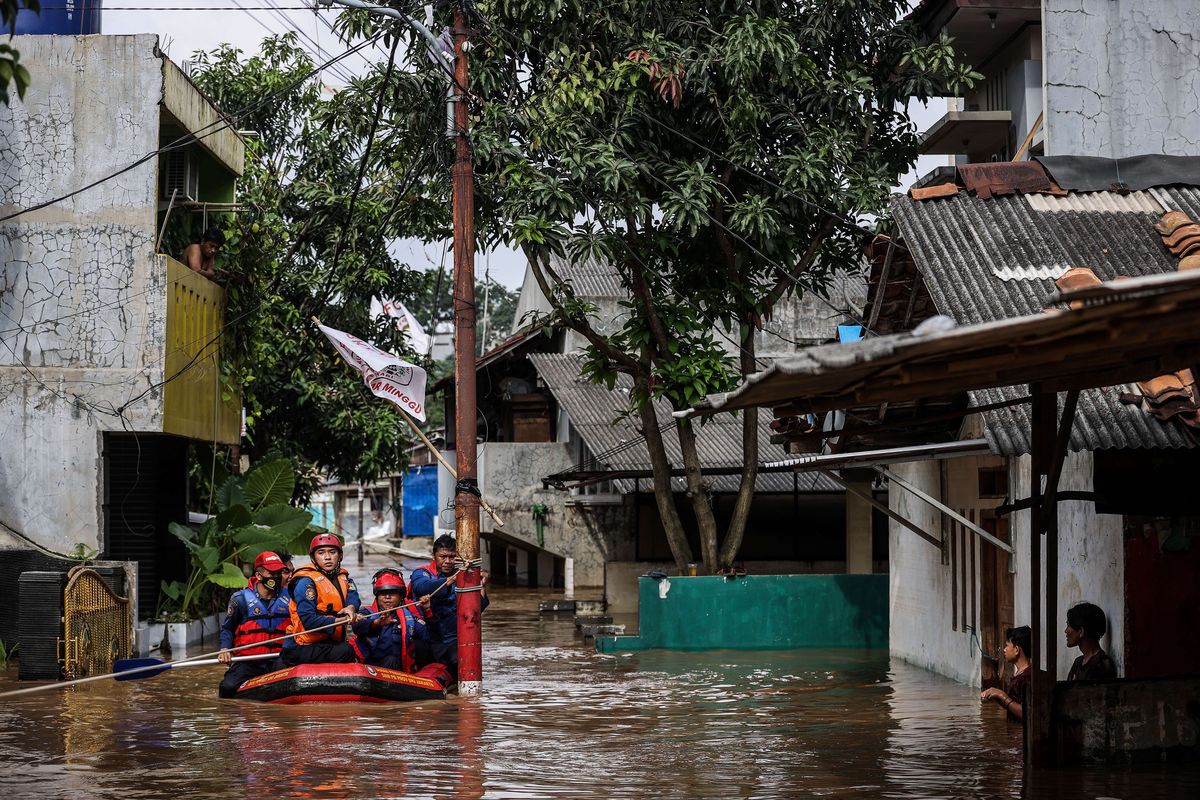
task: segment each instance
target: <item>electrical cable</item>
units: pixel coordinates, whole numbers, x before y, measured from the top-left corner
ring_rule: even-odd
[[[708,221],[733,237],[747,247],[783,278],[797,287],[805,290],[814,295],[836,313],[843,314],[852,319],[857,325],[862,325],[865,332],[871,332],[866,324],[865,320],[859,319],[847,309],[838,308],[818,291],[813,284],[803,281],[784,266],[770,258],[742,236],[717,219],[705,209],[701,211]],[[654,173],[654,169],[643,169],[641,173],[670,192],[674,191],[673,187]],[[601,138],[605,138],[605,133],[595,126],[593,122],[581,116],[581,121],[597,133]],[[522,40],[517,40],[515,35],[497,25],[491,25],[492,30],[497,30],[510,37],[512,41],[524,44]],[[636,161],[627,151],[610,142],[610,146],[632,161]],[[547,58],[551,58],[544,51],[530,43],[529,48],[536,50]],[[826,210],[820,209],[825,214],[836,217]]]
[[[370,45],[374,39],[383,36],[381,32],[314,68],[288,85],[280,88],[247,106],[229,113],[221,113],[219,119],[202,127],[198,131],[189,132],[170,143],[146,154],[135,161],[109,174],[65,194],[10,213],[0,218],[0,223],[65,201],[128,172],[138,167],[155,157],[164,153],[183,148],[228,128],[234,128],[236,117],[258,108],[277,96],[291,90],[329,66]],[[203,133],[208,127],[214,130]]]

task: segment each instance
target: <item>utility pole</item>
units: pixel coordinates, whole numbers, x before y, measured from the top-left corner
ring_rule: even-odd
[[[477,477],[476,368],[476,325],[474,271],[474,180],[471,147],[469,139],[469,75],[468,71],[469,31],[462,4],[456,3],[453,10],[455,160],[452,174],[453,194],[453,218],[455,345],[456,466],[458,474],[455,496],[455,524],[458,557],[470,566],[457,574],[458,685],[461,697],[480,694],[482,681],[480,619],[481,609],[479,553],[480,499]]]
[[[476,344],[474,274],[474,210],[472,154],[469,139],[468,72],[469,30],[461,0],[455,3],[453,14],[453,64],[447,60],[440,42],[426,26],[398,10],[358,0],[316,0],[321,4],[356,8],[404,22],[426,40],[430,59],[453,73],[455,160],[452,176],[453,196],[454,301],[455,323],[456,468],[458,473],[455,495],[455,524],[458,556],[470,566],[456,574],[459,696],[479,695],[481,687],[481,668],[479,531],[481,499],[477,478],[475,356]]]

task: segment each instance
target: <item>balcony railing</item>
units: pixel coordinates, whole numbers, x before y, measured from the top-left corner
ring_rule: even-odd
[[[195,439],[234,445],[240,440],[241,404],[239,395],[229,396],[229,389],[221,384],[220,370],[225,318],[225,296],[222,288],[169,256],[157,256],[165,261],[167,276],[166,349],[163,396],[163,432]]]

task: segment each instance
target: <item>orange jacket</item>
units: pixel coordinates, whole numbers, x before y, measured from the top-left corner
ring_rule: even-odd
[[[296,588],[299,579],[308,578],[313,584],[315,597],[293,594],[289,606],[290,616],[289,633],[293,633],[296,644],[305,645],[329,641],[339,642],[345,639],[345,631],[342,626],[306,634],[302,616],[311,617],[313,611],[320,615],[333,616],[348,603],[355,604],[357,593],[346,569],[339,569],[335,581],[311,564],[299,568],[293,574],[290,584],[290,588]],[[300,608],[297,603],[307,607]]]

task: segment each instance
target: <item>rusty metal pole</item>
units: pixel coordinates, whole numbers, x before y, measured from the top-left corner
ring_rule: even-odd
[[[456,5],[453,12],[454,88],[455,160],[453,170],[453,222],[455,334],[456,462],[458,477],[455,494],[455,524],[458,556],[472,565],[457,575],[458,684],[460,696],[478,695],[481,689],[480,569],[476,562],[479,556],[480,496],[477,479],[476,416],[476,326],[474,268],[475,239],[472,153],[469,140],[468,67],[469,32],[462,6]]]

